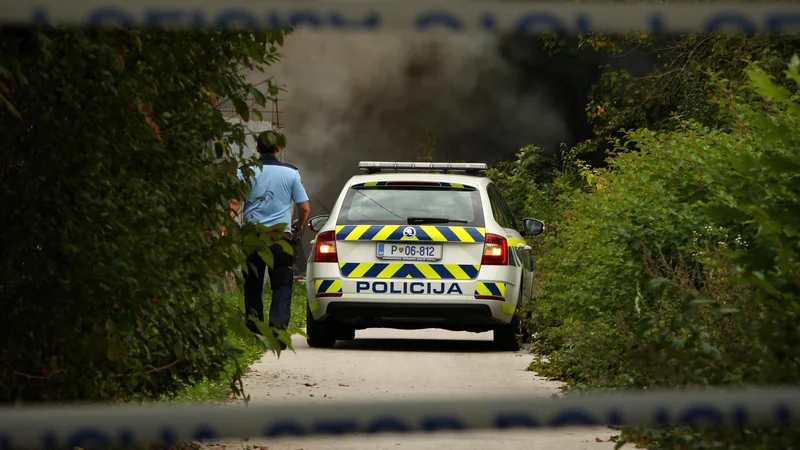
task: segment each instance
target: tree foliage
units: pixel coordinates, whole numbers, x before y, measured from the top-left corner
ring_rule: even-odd
[[[265,248],[277,239],[278,230],[254,237],[250,228],[239,229],[228,214],[228,199],[244,197],[246,185],[236,178],[237,163],[229,149],[236,143],[240,149],[246,138],[243,126],[225,120],[218,108],[229,101],[246,121],[251,114],[245,100],[249,95],[262,105],[280,89],[270,78],[257,86],[247,83],[247,73],[278,61],[284,30],[189,31],[71,28],[0,29],[0,129],[4,159],[0,163],[0,339],[4,343],[0,359],[0,399],[6,401],[144,399],[170,395],[183,385],[219,374],[227,360],[241,351],[226,340],[229,326],[241,321],[212,294],[222,275],[243,266],[246,252]]]
[[[640,45],[664,60],[663,65],[638,78],[623,70],[608,71],[594,89],[586,110],[596,136],[547,159],[535,146],[522,149],[516,160],[497,164],[489,175],[498,181],[518,217],[537,217],[548,223],[547,233],[529,240],[536,251],[535,295],[526,305],[526,325],[539,354],[530,369],[565,380],[577,392],[607,389],[797,383],[800,364],[797,333],[800,250],[800,157],[798,141],[800,70],[796,39],[757,36],[697,35],[664,38],[636,35],[613,38],[598,34],[582,37],[582,45],[615,55]],[[625,438],[664,448],[786,448],[797,440],[796,428],[768,430],[687,430],[629,429]],[[592,167],[581,161],[584,154],[601,149],[608,155],[604,167]]]

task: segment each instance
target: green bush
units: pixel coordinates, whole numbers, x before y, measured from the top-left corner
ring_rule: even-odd
[[[186,384],[222,374],[227,361],[241,352],[227,339],[230,326],[237,324],[236,311],[213,294],[211,287],[243,264],[245,251],[266,246],[275,239],[275,232],[254,240],[252,229],[236,227],[227,212],[229,198],[242,198],[246,186],[235,177],[237,164],[228,144],[244,144],[244,127],[225,121],[218,107],[230,103],[246,121],[250,113],[244,97],[251,96],[262,104],[279,89],[270,80],[259,87],[246,83],[248,71],[277,61],[284,31],[164,31],[72,28],[0,29],[0,147],[5,151],[0,166],[0,284],[0,401],[126,400],[151,399],[174,394]],[[220,236],[220,225],[227,225],[228,236]],[[215,109],[209,105],[215,98],[221,101]]]
[[[526,148],[518,161],[498,166],[494,175],[505,187],[518,216],[538,216],[550,221],[546,234],[538,238],[535,294],[526,307],[530,314],[526,323],[539,355],[530,366],[533,371],[568,381],[573,390],[797,383],[800,378],[800,336],[797,332],[800,286],[800,156],[798,143],[800,59],[794,57],[780,85],[755,63],[749,65],[744,78],[750,82],[733,85],[709,72],[707,76],[720,114],[715,129],[691,119],[673,117],[668,133],[642,129],[626,131],[616,141],[605,168],[590,169],[577,159],[579,147],[554,170],[529,163],[540,157]],[[627,438],[671,448],[783,448],[799,436],[796,428],[769,430],[627,430]],[[541,171],[554,173],[548,180]]]
[[[606,169],[584,170],[582,175],[593,186],[591,193],[577,192],[568,196],[560,236],[547,254],[541,295],[533,302],[536,322],[544,324],[537,347],[549,355],[549,361],[535,366],[551,375],[615,386],[639,386],[735,383],[793,382],[797,360],[794,300],[798,286],[796,253],[798,156],[794,148],[796,108],[787,91],[774,85],[763,71],[754,68],[749,71],[754,87],[735,96],[719,84],[732,118],[729,129],[711,129],[686,120],[672,133],[659,133],[646,130],[629,131]],[[624,151],[632,143],[639,151]],[[765,97],[771,106],[763,108]]]
[[[249,333],[242,335],[234,329],[229,329],[227,337],[241,351],[237,357],[228,359],[221,375],[216,377],[206,377],[201,381],[184,386],[173,400],[182,402],[196,401],[222,400],[235,394],[236,389],[241,390],[241,385],[231,387],[231,380],[236,378],[238,373],[243,372],[263,355],[264,348],[263,344]],[[305,326],[307,298],[305,285],[295,281],[292,294],[291,317],[289,327],[298,329]],[[243,303],[243,297],[240,290],[232,289],[229,293],[220,294],[220,298],[231,310],[239,310]],[[264,310],[268,312],[271,301],[271,292],[265,288],[264,297]],[[248,392],[244,391],[242,395],[246,396]]]

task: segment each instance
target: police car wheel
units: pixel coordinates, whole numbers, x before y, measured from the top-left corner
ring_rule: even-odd
[[[495,328],[493,332],[493,343],[496,349],[503,351],[518,351],[521,347],[517,335],[521,333],[520,318],[520,311],[522,303],[522,293],[521,289],[518,298],[517,307],[510,323],[506,325],[501,325]]]
[[[307,337],[307,344],[313,348],[330,348],[334,347],[336,342],[335,333],[336,330],[328,323],[320,321],[316,321],[311,313],[310,309],[307,308],[306,331]]]
[[[509,324],[496,327],[493,332],[493,344],[498,350],[505,351],[517,351],[521,348],[518,339],[518,335],[520,331],[520,322],[518,314],[515,314]]]

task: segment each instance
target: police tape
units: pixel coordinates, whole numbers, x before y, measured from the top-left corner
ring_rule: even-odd
[[[730,30],[740,32],[786,33],[800,31],[800,4],[796,2],[774,3],[720,2],[667,4],[661,3],[581,3],[505,1],[487,0],[477,1],[439,0],[435,2],[424,0],[180,0],[0,0],[0,22],[12,23],[85,24],[91,25],[120,24],[127,26],[228,27],[244,25],[254,27],[271,27],[288,25],[315,30],[363,31],[408,30],[419,32],[429,30],[496,32],[502,30],[525,31],[550,31],[571,33],[594,31],[617,32],[640,31],[649,33]]]
[[[429,433],[433,432],[521,428],[537,429],[576,426],[634,425],[671,426],[787,426],[800,424],[800,388],[761,388],[735,391],[700,391],[635,393],[549,398],[521,395],[510,397],[457,399],[387,400],[360,402],[240,404],[228,406],[196,405],[168,406],[50,406],[11,408],[0,408],[0,448],[80,448],[160,444],[228,438],[270,438],[390,433]]]

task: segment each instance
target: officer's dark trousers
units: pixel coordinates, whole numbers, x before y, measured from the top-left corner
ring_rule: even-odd
[[[244,299],[245,307],[248,317],[255,312],[255,316],[262,322],[264,321],[263,301],[262,297],[265,273],[268,269],[272,294],[272,299],[269,314],[269,325],[274,328],[285,329],[289,326],[290,316],[291,298],[293,285],[292,256],[285,252],[280,245],[274,244],[271,248],[274,259],[273,268],[268,268],[266,264],[256,252],[248,256],[248,266],[253,265],[257,269],[253,271],[251,267],[249,272],[243,272],[244,282]],[[248,320],[248,328],[256,333],[257,329],[252,321]]]

